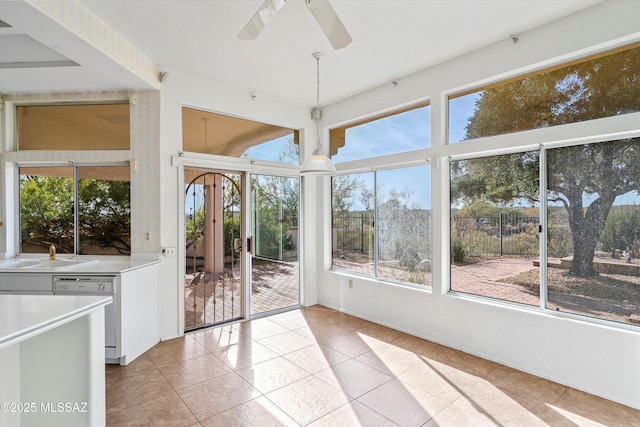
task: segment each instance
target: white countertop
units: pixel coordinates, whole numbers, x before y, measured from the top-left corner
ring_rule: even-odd
[[[4,260],[0,260],[0,273],[44,273],[48,274],[55,273],[69,274],[67,273],[80,274],[117,274],[159,263],[159,259],[139,258],[117,258],[81,256],[76,257],[61,255],[57,257],[55,261],[49,261],[44,253],[38,257],[22,256]]]
[[[54,296],[46,295],[0,295],[0,349],[27,339],[80,317],[99,307],[107,305],[112,302],[112,296],[64,296],[58,295]]]

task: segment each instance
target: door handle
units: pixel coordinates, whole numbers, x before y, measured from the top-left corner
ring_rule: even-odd
[[[247,238],[247,252],[253,254],[253,236]]]

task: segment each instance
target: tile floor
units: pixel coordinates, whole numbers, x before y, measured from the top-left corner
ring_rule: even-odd
[[[160,343],[126,367],[110,366],[106,367],[107,421],[108,426],[328,426],[561,426],[640,426],[640,412],[618,404],[378,325],[319,306],[315,306],[252,321],[242,322],[191,333],[181,338]]]

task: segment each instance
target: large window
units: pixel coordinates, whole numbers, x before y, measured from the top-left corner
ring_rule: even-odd
[[[640,137],[480,158],[451,161],[451,290],[476,295],[536,306],[546,301],[544,308],[559,312],[566,312],[628,324],[640,324],[640,206]],[[542,229],[546,241],[541,258],[538,253],[539,241],[539,220],[541,213],[547,218]],[[540,186],[540,160],[544,158],[546,182]],[[541,266],[548,273],[540,277]],[[547,190],[540,198],[540,187]],[[541,289],[546,298],[540,299]],[[540,264],[546,258],[546,267]]]
[[[333,268],[395,281],[431,286],[431,206],[430,165],[332,177],[332,212]]]
[[[635,45],[532,74],[505,83],[501,83],[476,91],[449,97],[449,142],[453,143],[466,140],[608,117],[640,111],[640,46]]]
[[[570,312],[617,322],[640,324],[640,138],[620,140],[550,149],[546,151],[547,165],[547,227],[549,235],[547,249],[549,264],[547,277],[548,299],[547,308],[558,311]]]
[[[431,114],[429,105],[420,105],[406,110],[333,129],[330,132],[330,144],[332,160],[336,163],[416,150],[430,147],[430,126]]]
[[[51,245],[55,245],[57,253],[89,255],[129,255],[131,251],[130,220],[130,175],[129,166],[78,166],[20,167],[20,221],[21,253],[47,253]]]
[[[539,181],[538,177],[539,153],[535,151],[472,159],[452,161],[450,165],[451,177],[451,291],[484,296],[529,305],[539,306],[539,270],[534,264],[539,258]],[[512,278],[521,273],[522,280],[515,282]]]

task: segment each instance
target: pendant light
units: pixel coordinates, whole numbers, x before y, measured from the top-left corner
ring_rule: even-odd
[[[335,166],[329,157],[325,156],[322,152],[322,148],[320,134],[320,121],[322,114],[319,106],[320,86],[320,69],[319,64],[322,53],[316,52],[311,55],[316,59],[317,77],[317,85],[316,108],[311,113],[311,118],[315,120],[317,144],[312,156],[310,157],[304,162],[300,173],[304,175],[330,175],[336,172]]]

